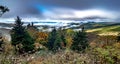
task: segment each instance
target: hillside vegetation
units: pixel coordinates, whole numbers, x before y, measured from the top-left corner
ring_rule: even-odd
[[[98,28],[93,29],[89,29],[85,32],[91,32],[101,35],[117,35],[119,33],[120,29],[120,25],[115,25],[117,26],[110,26]]]
[[[120,25],[115,24],[109,25],[111,24],[110,22],[108,27],[108,25],[104,26],[99,26],[106,23],[102,23],[96,24],[97,23],[86,24],[87,27],[94,26],[91,24],[93,24],[100,27],[95,29],[91,28],[93,30],[87,30],[88,33],[85,32],[86,27],[85,26],[85,24],[79,27],[78,28],[82,30],[77,31],[73,30],[76,28],[72,29],[73,28],[65,29],[53,27],[52,31],[47,32],[43,31],[41,31],[32,23],[30,23],[26,26],[24,26],[24,24],[19,16],[16,17],[15,22],[12,29],[10,29],[10,35],[11,39],[9,43],[6,39],[6,38],[1,35],[0,36],[0,64],[120,64],[120,34],[119,34],[116,36],[112,36],[111,35],[115,35],[111,33],[119,33],[120,29]],[[8,7],[0,6],[1,11],[0,12],[2,13],[1,15],[5,13],[5,11],[9,11]],[[107,33],[110,32],[110,35],[111,36],[102,36],[96,35],[98,34]],[[0,30],[4,33],[5,31]],[[92,33],[89,33],[90,32]]]

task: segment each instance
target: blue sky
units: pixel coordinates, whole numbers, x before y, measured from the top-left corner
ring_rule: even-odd
[[[53,21],[56,20],[60,21],[60,19],[62,23],[63,20],[68,20],[65,22],[73,21],[71,22],[82,21],[87,21],[91,20],[96,21],[119,21],[120,15],[119,10],[120,12],[120,0],[0,0],[0,5],[2,5],[7,6],[10,10],[10,12],[8,12],[5,14],[0,18],[0,22],[2,22],[2,21],[7,23],[7,20],[14,21],[14,18],[16,18],[16,16],[20,16],[23,20],[23,21],[27,19],[31,22],[33,22],[30,20],[46,20],[48,19]]]

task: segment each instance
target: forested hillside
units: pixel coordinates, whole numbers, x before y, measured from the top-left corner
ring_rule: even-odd
[[[113,18],[114,16],[110,14],[114,12],[109,13],[109,14],[99,10],[85,10],[85,11],[74,9],[65,8],[57,8],[56,10],[56,7],[60,2],[62,6],[68,3],[68,2],[60,0],[59,3],[58,0],[54,2],[52,2],[52,4],[57,3],[58,3],[57,5],[55,6],[48,6],[51,1],[48,1],[46,6],[43,6],[44,2],[40,0],[34,1],[30,0],[30,3],[28,0],[24,1],[18,0],[17,1],[13,0],[17,3],[12,4],[6,3],[11,6],[7,7],[3,5],[0,5],[0,21],[1,19],[0,23],[0,64],[120,64],[120,22],[106,22],[110,16],[111,19],[111,15]],[[79,1],[79,3],[75,2],[73,2],[75,3],[70,2],[75,5],[74,3],[79,4],[81,3],[81,7],[83,5],[83,1]],[[75,6],[71,5],[71,4],[67,6],[73,7]],[[19,7],[13,7],[16,6],[19,5]],[[116,14],[115,18],[118,15]],[[18,15],[19,16],[14,16],[14,15]],[[14,19],[12,18],[10,17],[14,17]],[[2,3],[4,3],[3,0]],[[109,21],[111,20],[112,21],[110,18]],[[115,21],[119,19],[114,20]],[[105,20],[104,21],[104,22],[101,21]],[[7,15],[8,12],[8,17]],[[28,14],[31,13],[33,14]]]

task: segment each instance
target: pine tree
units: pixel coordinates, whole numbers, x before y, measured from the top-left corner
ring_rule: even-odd
[[[57,50],[55,51],[62,49],[62,41],[60,32],[57,32],[56,37],[54,44],[54,50]]]
[[[54,50],[54,43],[56,39],[57,32],[55,28],[52,30],[52,33],[51,31],[48,37],[48,41],[47,46],[49,50]]]
[[[71,47],[72,50],[79,51],[84,51],[88,46],[86,34],[84,31],[78,31],[80,32],[76,32],[75,37],[73,39],[73,43]]]
[[[21,49],[18,50],[20,51],[21,50],[25,52],[32,51],[34,48],[33,43],[34,45],[34,41],[33,40],[28,33],[25,28],[24,26],[23,28],[23,22],[21,22],[21,20],[18,16],[15,22],[15,24],[11,32],[12,32],[11,35],[11,40],[12,38],[11,42],[12,40],[12,45],[16,46],[15,47],[20,44],[22,45]]]
[[[48,41],[47,46],[49,50],[56,51],[62,49],[62,44],[63,42],[61,38],[62,37],[60,33],[60,30],[57,30],[54,28],[51,33],[50,33],[48,37]]]

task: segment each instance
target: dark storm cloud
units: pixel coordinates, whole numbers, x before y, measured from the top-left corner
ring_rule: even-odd
[[[120,1],[118,0],[38,0],[36,1],[40,3],[40,4],[54,6],[65,7],[77,9],[82,9],[80,10],[85,9],[87,9],[96,7],[105,8],[113,10],[117,10],[120,9],[119,7],[120,5]]]
[[[117,12],[120,11],[120,7],[119,9],[120,4],[120,0],[0,0],[0,4],[3,5],[8,6],[6,7],[10,8],[10,12],[9,12],[2,16],[5,17],[14,17],[18,15],[21,16],[25,17],[29,16],[28,17],[30,16],[33,17],[31,16],[36,17],[43,17],[44,10],[46,12],[49,12],[45,10],[50,9],[48,10],[52,11],[51,8],[65,8],[78,10],[82,10],[97,9],[104,9],[109,11],[113,11]],[[42,6],[44,7],[38,7],[38,5]]]
[[[104,8],[112,10],[120,10],[119,5],[120,7],[120,0],[36,0],[41,4],[46,5],[50,6],[48,5],[53,6],[65,7],[77,9],[82,9],[80,10],[84,9],[95,8],[95,7]]]

